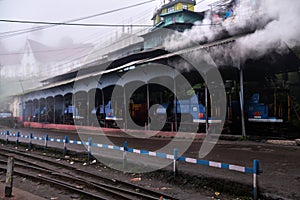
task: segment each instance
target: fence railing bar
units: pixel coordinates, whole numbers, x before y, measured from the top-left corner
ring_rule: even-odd
[[[90,160],[92,154],[91,147],[96,147],[105,149],[123,151],[123,168],[125,173],[127,166],[127,152],[156,157],[173,160],[173,168],[174,178],[178,172],[178,161],[211,167],[223,169],[227,169],[233,171],[241,172],[247,174],[253,174],[253,199],[256,200],[258,199],[258,176],[261,172],[258,160],[253,160],[253,167],[247,167],[219,162],[200,159],[178,156],[178,150],[174,148],[173,154],[168,154],[164,153],[138,149],[130,148],[128,147],[128,143],[124,141],[123,147],[105,144],[92,143],[92,138],[88,138],[88,141],[82,141],[70,140],[66,135],[64,139],[56,138],[50,138],[47,133],[46,137],[40,137],[34,136],[31,132],[29,136],[23,135],[19,132],[15,134],[9,132],[11,131],[7,131],[5,132],[0,132],[0,135],[5,135],[5,140],[8,145],[9,141],[9,137],[16,137],[16,143],[18,146],[19,138],[23,138],[28,139],[29,150],[32,148],[32,140],[46,141],[43,143],[46,149],[48,145],[48,141],[52,142],[63,143],[63,152],[65,156],[67,153],[67,144],[86,145],[88,148],[88,160]]]

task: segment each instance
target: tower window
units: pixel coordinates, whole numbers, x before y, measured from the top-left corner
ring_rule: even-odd
[[[170,6],[167,10],[168,14],[170,12],[173,12],[175,9],[173,5],[171,8]]]

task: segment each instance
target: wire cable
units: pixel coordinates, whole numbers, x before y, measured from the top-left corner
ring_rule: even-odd
[[[141,24],[104,24],[86,23],[74,23],[56,22],[39,21],[35,21],[17,20],[5,20],[1,19],[0,22],[17,23],[34,24],[44,24],[48,25],[71,26],[87,26],[104,27],[140,27],[149,27],[153,25]]]
[[[6,37],[12,37],[23,34],[36,31],[42,30],[54,27],[54,26],[63,25],[69,24],[69,23],[83,20],[93,18],[99,16],[108,14],[131,8],[135,7],[149,3],[156,1],[157,0],[150,0],[143,2],[128,6],[100,13],[91,15],[84,17],[73,19],[64,22],[58,23],[45,23],[48,25],[44,26],[41,26],[28,29],[19,30],[13,31],[11,31],[10,35],[6,35]],[[3,20],[2,22],[8,22],[12,23],[14,21],[17,23],[17,21],[21,21],[19,23],[24,20]],[[29,21],[27,22],[24,21],[23,23],[29,23]],[[37,23],[40,24],[45,24],[43,23]],[[5,32],[3,33],[1,35],[5,34]],[[3,38],[4,36],[0,37]]]

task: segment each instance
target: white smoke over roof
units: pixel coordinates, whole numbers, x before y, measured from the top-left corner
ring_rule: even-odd
[[[285,52],[284,48],[285,48],[287,44],[290,49],[300,44],[300,24],[298,19],[300,18],[300,1],[292,0],[279,1],[265,0],[261,5],[264,11],[265,15],[276,18],[270,22],[266,25],[264,29],[257,30],[252,34],[250,34],[243,38],[238,41],[237,45],[240,50],[243,57],[248,56],[260,56],[272,50],[276,50],[279,52]]]
[[[272,51],[278,52],[282,54],[287,52],[287,47],[292,48],[300,45],[300,25],[299,21],[300,17],[300,1],[294,0],[277,1],[271,0],[255,1],[257,0],[240,0],[237,4],[232,6],[233,16],[225,20],[221,16],[207,12],[205,18],[202,22],[197,22],[193,28],[184,32],[183,34],[178,33],[170,37],[168,41],[164,44],[167,50],[173,51],[184,47],[198,45],[202,43],[208,43],[219,39],[223,37],[227,37],[244,33],[248,33],[246,36],[239,39],[232,45],[228,45],[223,48],[219,48],[211,51],[224,56],[222,57],[226,60],[230,59],[230,64],[241,63],[248,59],[257,59]]]

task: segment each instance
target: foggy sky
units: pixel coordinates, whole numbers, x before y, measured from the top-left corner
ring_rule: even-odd
[[[137,1],[133,0],[112,0],[108,1],[92,0],[83,1],[81,0],[30,0],[5,0],[0,2],[0,19],[24,20],[39,21],[61,22],[73,19],[87,16],[139,3],[146,0],[141,0]],[[90,27],[56,26],[56,27],[9,38],[0,38],[0,43],[10,50],[18,50],[23,47],[27,38],[36,40],[50,46],[59,46],[62,38],[72,40],[76,43],[96,43],[105,38],[109,40],[116,36],[116,32],[122,33],[122,28]],[[119,24],[152,24],[151,19],[154,11],[164,0],[157,0],[154,2],[149,3],[140,6],[106,15],[100,16],[90,19],[79,21],[77,23],[96,23]],[[40,25],[28,24],[6,23],[0,22],[0,33],[16,30],[35,27]],[[205,9],[207,4],[217,0],[210,0],[200,1],[196,7],[198,11]],[[126,27],[124,31],[129,31]]]
[[[139,3],[145,0],[134,1],[132,0],[112,0],[108,1],[92,0],[85,1],[79,0],[26,0],[6,0],[4,1],[0,1],[0,19],[6,19],[23,20],[42,21],[61,22],[73,19],[87,16]],[[52,46],[58,45],[61,39],[68,37],[72,38],[74,42],[84,42],[82,43],[96,42],[98,38],[107,37],[116,31],[109,28],[97,27],[76,27],[56,26],[56,27],[19,36],[8,39],[3,39],[1,40],[8,49],[17,49],[21,47],[27,37]],[[161,1],[157,1],[122,11],[85,20],[79,21],[77,23],[96,23],[119,24],[129,24],[133,23],[146,24],[151,24],[151,16],[156,6]],[[32,24],[0,23],[0,32],[22,29],[37,26]],[[122,31],[122,27],[116,30]]]

